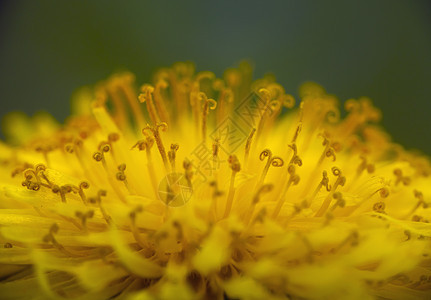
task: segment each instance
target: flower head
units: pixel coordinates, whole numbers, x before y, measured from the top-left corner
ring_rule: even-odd
[[[308,83],[300,88],[300,107],[294,107],[294,98],[269,76],[252,82],[250,66],[244,64],[226,71],[222,80],[210,72],[195,73],[191,63],[178,63],[155,74],[153,85],[145,84],[136,92],[133,76],[128,73],[118,74],[81,93],[74,102],[74,113],[64,125],[55,124],[47,114],[30,119],[20,114],[10,115],[5,123],[9,140],[16,145],[1,143],[0,200],[0,252],[1,275],[0,292],[3,298],[68,299],[199,299],[203,298],[278,299],[405,299],[425,298],[431,290],[431,224],[429,177],[431,171],[429,159],[408,152],[391,142],[387,134],[375,125],[382,115],[367,98],[345,102],[347,116],[341,120],[336,98],[327,94],[318,84]]]

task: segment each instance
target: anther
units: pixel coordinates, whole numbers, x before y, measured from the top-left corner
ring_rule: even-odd
[[[165,131],[169,128],[168,127],[167,123],[163,122],[155,125],[156,126],[150,126],[148,123],[147,126],[141,131],[145,134],[146,131],[151,131],[154,137],[156,144],[158,148],[164,164],[165,165],[165,169],[169,172],[169,168],[168,161],[165,149],[163,143],[161,139],[159,130]]]

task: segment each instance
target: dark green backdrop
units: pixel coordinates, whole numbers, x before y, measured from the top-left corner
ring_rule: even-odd
[[[384,111],[383,124],[397,142],[404,144],[408,148],[418,148],[431,155],[430,129],[431,65],[431,1],[427,0],[297,1],[80,1],[29,1],[1,1],[0,24],[0,87],[1,115],[11,110],[22,110],[30,114],[38,110],[47,110],[61,121],[68,115],[70,94],[79,86],[93,83],[120,69],[128,69],[137,74],[139,82],[145,82],[156,67],[169,65],[177,60],[193,60],[199,70],[210,69],[221,75],[223,70],[246,58],[254,61],[256,68],[255,76],[260,76],[268,71],[275,73],[279,81],[291,92],[296,94],[298,86],[306,80],[313,80],[325,86],[328,92],[335,94],[343,101],[351,97],[368,96]]]

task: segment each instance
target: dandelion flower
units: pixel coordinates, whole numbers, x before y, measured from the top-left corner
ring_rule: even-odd
[[[344,104],[348,115],[341,119],[337,100],[317,84],[307,83],[300,88],[300,105],[270,76],[252,82],[251,67],[246,64],[226,71],[222,79],[209,72],[195,73],[191,63],[178,63],[156,72],[153,82],[136,89],[133,75],[128,73],[117,74],[92,88],[82,90],[73,102],[73,113],[64,126],[55,123],[49,115],[43,114],[30,118],[18,113],[7,116],[4,125],[8,143],[0,143],[0,294],[3,299],[429,299],[431,290],[431,217],[430,164],[428,158],[407,151],[390,141],[389,136],[377,125],[382,113],[367,99],[349,100]]]

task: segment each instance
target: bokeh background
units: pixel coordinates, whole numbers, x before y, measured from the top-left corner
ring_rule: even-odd
[[[431,156],[431,0],[378,0],[346,1],[342,0],[314,1],[135,1],[76,0],[70,1],[14,0],[0,2],[0,112],[1,116],[10,111],[21,110],[31,115],[38,110],[47,110],[62,122],[69,113],[69,100],[74,90],[83,85],[92,84],[118,70],[127,69],[135,73],[140,83],[148,81],[152,72],[159,67],[171,65],[174,61],[189,60],[195,62],[198,70],[212,70],[220,77],[226,67],[235,66],[241,59],[249,59],[255,63],[255,78],[271,71],[289,92],[296,95],[300,83],[311,80],[322,84],[329,93],[337,95],[341,101],[368,95],[384,112],[383,125],[396,141],[408,148],[417,148]]]

